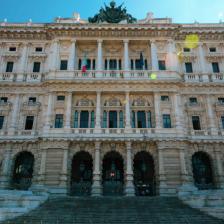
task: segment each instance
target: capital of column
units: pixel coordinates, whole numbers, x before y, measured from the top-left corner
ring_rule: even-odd
[[[96,150],[100,150],[101,142],[95,142],[95,148]]]
[[[76,39],[71,39],[71,43],[73,44],[74,43],[75,44],[76,43]]]
[[[97,43],[100,44],[104,43],[103,42],[103,40],[101,39],[97,39]]]
[[[132,147],[132,143],[130,142],[125,142],[126,146],[127,151],[128,150],[131,150],[132,149],[131,145]]]
[[[129,43],[129,39],[124,39],[123,42],[127,44]]]

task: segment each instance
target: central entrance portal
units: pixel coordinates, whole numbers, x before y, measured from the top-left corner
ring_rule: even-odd
[[[154,162],[152,156],[148,153],[143,151],[138,153],[137,153],[134,159],[134,178],[135,192],[136,196],[151,196],[155,195],[155,181],[154,166]]]
[[[115,196],[122,195],[123,193],[123,161],[122,156],[118,153],[114,151],[108,153],[104,156],[103,163],[103,194],[107,196]]]
[[[92,168],[93,164],[91,155],[87,152],[82,151],[82,152],[77,153],[73,158],[72,165],[71,187],[71,195],[80,196],[88,196],[91,194],[92,176]]]

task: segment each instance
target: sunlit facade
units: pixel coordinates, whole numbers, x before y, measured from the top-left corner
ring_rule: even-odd
[[[179,190],[224,188],[224,38],[224,24],[175,24],[169,19],[154,19],[150,13],[146,19],[130,23],[91,23],[81,19],[76,13],[73,18],[58,18],[52,23],[41,24],[29,22],[25,24],[4,22],[0,24],[0,185],[1,189],[22,189],[45,190],[54,194],[89,195],[97,196],[104,195],[176,195]]]

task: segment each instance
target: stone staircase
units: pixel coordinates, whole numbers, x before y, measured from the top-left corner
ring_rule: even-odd
[[[44,195],[34,195],[32,191],[26,191],[6,190],[0,190],[0,221],[6,220],[7,219],[11,219],[29,212],[30,211],[38,207],[47,200],[48,196],[46,194]]]
[[[202,191],[197,191],[190,193],[192,194],[183,195],[179,197],[185,204],[187,204],[193,208],[196,208],[210,215],[224,220],[224,190],[204,190]]]
[[[176,198],[170,197],[134,197],[130,198],[124,197],[108,197],[94,198],[88,197],[84,198],[72,197],[63,197],[59,198],[51,198],[45,203],[36,209],[27,214],[10,221],[2,222],[2,224],[59,224],[138,224],[220,224],[224,224],[224,221],[211,217],[200,211],[189,207]]]

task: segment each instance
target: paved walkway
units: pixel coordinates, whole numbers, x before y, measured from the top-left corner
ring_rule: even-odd
[[[196,210],[184,205],[176,198],[152,197],[141,197],[129,198],[121,197],[113,198],[109,197],[95,198],[86,198],[64,197],[63,198],[51,199],[39,208],[26,215],[10,221],[4,222],[4,224],[79,224],[224,224],[224,221],[218,220]]]

